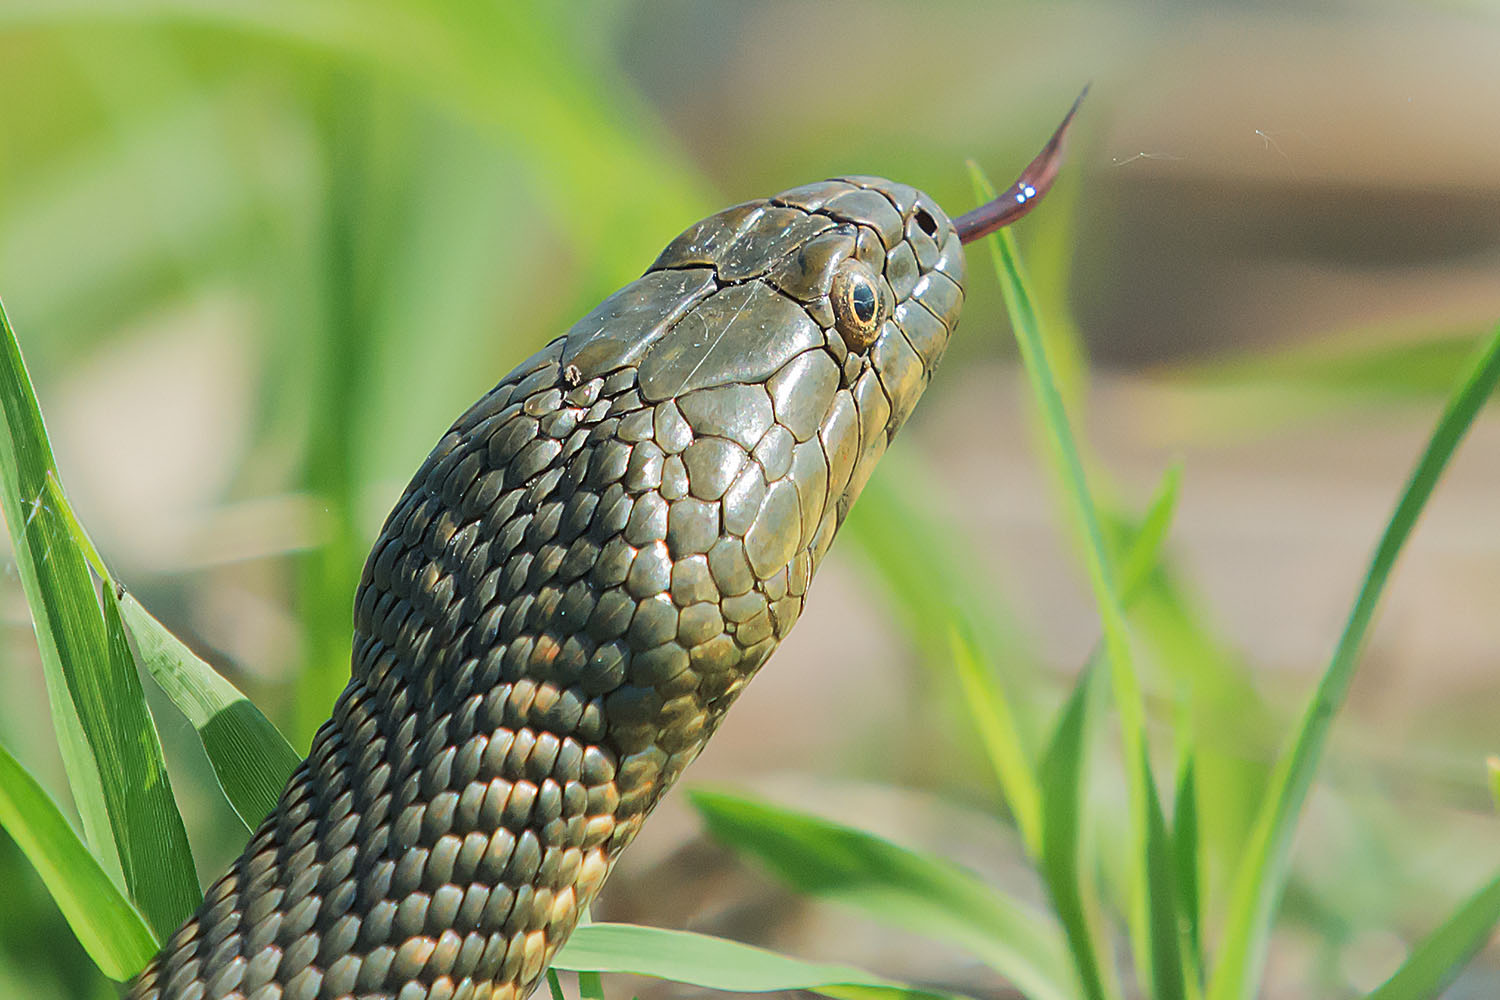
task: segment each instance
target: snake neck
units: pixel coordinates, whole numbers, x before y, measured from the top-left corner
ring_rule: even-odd
[[[134,998],[518,997],[530,990],[652,808],[716,729],[732,701],[798,618],[816,560],[794,515],[772,540],[763,516],[779,517],[766,470],[741,441],[694,434],[673,400],[648,406],[637,391],[633,369],[582,381],[559,363],[559,341],[481,399],[443,437],[397,503],[371,553],[356,598],[352,679],[304,763],[244,854],[136,984]]]

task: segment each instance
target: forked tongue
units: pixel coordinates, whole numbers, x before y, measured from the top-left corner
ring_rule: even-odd
[[[1012,185],[993,200],[963,214],[953,221],[961,242],[967,244],[992,233],[1016,221],[1028,213],[1051,188],[1061,168],[1065,139],[1070,126],[1088,90],[1086,86],[1043,148]]]

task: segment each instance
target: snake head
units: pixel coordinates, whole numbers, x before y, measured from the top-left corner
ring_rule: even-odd
[[[816,439],[829,473],[811,521],[821,520],[825,510],[839,521],[926,387],[957,324],[963,297],[964,253],[953,224],[930,197],[909,186],[878,178],[855,176],[819,182],[724,210],[689,228],[667,247],[646,277],[701,271],[711,274],[716,292],[684,313],[673,331],[641,356],[640,382],[646,399],[683,395],[713,385],[759,386],[770,399],[771,415],[797,449]]]
[[[609,298],[568,332],[556,360],[571,386],[596,378],[627,386],[652,413],[655,444],[685,469],[686,490],[725,539],[742,539],[756,578],[764,582],[786,571],[805,582],[880,458],[921,397],[958,323],[963,297],[964,243],[1020,217],[1044,194],[1055,173],[1070,114],[1041,154],[1005,195],[953,222],[926,193],[875,177],[851,176],[806,185],[726,209],[695,223],[670,243],[644,275]]]
[[[669,244],[646,274],[605,301],[567,334],[560,361],[584,379],[634,367],[641,400],[654,406],[672,401],[695,438],[724,438],[760,462],[767,484],[788,477],[797,488],[802,530],[793,534],[820,556],[878,459],[919,400],[956,327],[963,297],[964,255],[957,230],[931,198],[909,186],[873,177],[845,177],[787,190],[773,197],[732,206],[691,226]]]

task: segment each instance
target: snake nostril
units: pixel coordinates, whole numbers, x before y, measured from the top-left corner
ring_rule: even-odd
[[[930,237],[935,236],[938,228],[937,223],[933,216],[925,209],[919,208],[914,217],[915,222],[919,229]]]

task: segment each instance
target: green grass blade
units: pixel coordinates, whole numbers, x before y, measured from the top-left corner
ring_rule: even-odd
[[[81,818],[86,844],[117,886],[125,886],[119,851],[114,842],[99,772],[66,681],[67,668],[82,659],[98,663],[106,656],[103,626],[86,565],[76,549],[67,543],[54,518],[48,517],[42,500],[48,474],[55,465],[33,389],[4,308],[0,305],[0,402],[7,432],[0,435],[0,496],[22,586],[31,610],[59,747],[74,802]]]
[[[274,807],[288,777],[302,761],[290,744],[249,699],[171,633],[114,579],[56,481],[49,473],[46,498],[53,511],[61,517],[77,547],[102,580],[117,594],[117,611],[133,639],[142,663],[156,682],[195,727],[224,794],[245,826],[252,831]]]
[[[598,974],[597,970],[580,970],[577,974],[577,995],[584,1000],[604,1000],[604,978]],[[586,927],[594,921],[594,917],[587,907],[583,907],[583,912],[577,916],[577,926]]]
[[[560,981],[555,969],[548,969],[546,976],[546,980],[552,1000],[567,1000]]]
[[[1439,927],[1415,947],[1399,969],[1383,984],[1367,996],[1366,1000],[1425,1000],[1438,996],[1487,942],[1500,918],[1500,874],[1496,876],[1467,900]]]
[[[108,720],[107,744],[119,762],[118,790],[122,819],[117,836],[132,896],[159,936],[165,939],[203,902],[187,834],[172,791],[157,730],[148,709],[114,589],[106,579],[103,594],[104,619],[109,648],[110,683],[102,691],[101,712]]]
[[[1167,828],[1156,784],[1147,760],[1142,762],[1147,787],[1148,821],[1146,850],[1148,887],[1147,899],[1152,930],[1150,938],[1154,1000],[1185,1000],[1185,983],[1175,871],[1177,861],[1172,840]]]
[[[1151,650],[1164,675],[1177,691],[1178,760],[1191,753],[1194,762],[1199,848],[1204,857],[1233,871],[1243,852],[1267,786],[1274,755],[1267,751],[1267,732],[1275,720],[1240,653],[1209,622],[1199,595],[1183,585],[1169,568],[1154,573],[1130,605],[1133,625]],[[1206,894],[1199,911],[1216,904]]]
[[[1200,846],[1198,832],[1196,766],[1193,759],[1188,757],[1179,774],[1173,813],[1172,843],[1175,854],[1174,878],[1178,896],[1178,910],[1183,921],[1187,954],[1186,967],[1192,971],[1191,979],[1197,985],[1204,967],[1201,928],[1201,906],[1199,883]]]
[[[1078,209],[1082,184],[1078,172],[1064,172],[1048,194],[1046,212],[1033,215],[1026,231],[1026,256],[1030,266],[1031,290],[1037,313],[1042,318],[1041,329],[1061,395],[1069,407],[1086,405],[1088,393],[1089,361],[1087,347],[1070,308],[1077,246],[1079,237]]]
[[[582,1000],[605,1000],[602,977],[597,970],[577,972],[578,979],[579,993]]]
[[[125,888],[157,934],[165,937],[197,907],[202,897],[185,828],[174,797],[161,746],[119,612],[114,586],[105,576],[103,591],[104,656],[83,670],[71,669],[66,676],[69,692],[97,766],[112,835],[122,866]],[[34,522],[43,522],[88,563],[99,561],[91,546],[79,546],[70,513],[53,470],[48,469]],[[99,608],[93,581],[89,580],[79,603]]]
[[[1038,783],[1049,791],[1043,801],[1043,845],[1039,866],[1065,931],[1086,996],[1092,1000],[1117,996],[1119,991],[1097,924],[1095,889],[1092,877],[1094,859],[1083,851],[1087,761],[1099,715],[1096,707],[1100,666],[1097,652],[1084,667],[1067,702],[1060,710],[1038,772]],[[1175,464],[1168,469],[1125,552],[1122,565],[1127,567],[1122,588],[1124,601],[1129,605],[1159,562],[1180,486],[1182,468]]]
[[[577,975],[579,992],[582,1000],[605,1000],[602,978],[601,974],[595,970],[578,970]],[[585,906],[579,916],[578,926],[587,926],[593,922],[590,908]]]
[[[1253,710],[1259,705],[1240,676],[1233,691],[1227,685],[1222,657],[1209,647],[1200,627],[1192,620],[1162,564],[1161,551],[1180,488],[1181,466],[1174,463],[1165,474],[1144,517],[1132,527],[1123,517],[1117,530],[1127,532],[1131,541],[1120,559],[1122,600],[1135,620],[1154,640],[1170,639],[1164,661],[1191,664],[1191,674],[1179,678],[1192,697],[1183,703],[1185,710],[1178,726],[1179,758],[1189,762],[1179,778],[1174,816],[1173,841],[1178,860],[1179,913],[1183,920],[1191,987],[1200,988],[1203,965],[1200,923],[1202,910],[1197,870],[1201,852],[1210,846],[1201,840],[1199,829],[1199,762],[1206,759],[1216,777],[1232,779],[1238,775],[1226,771],[1224,754],[1205,753],[1198,732],[1206,726],[1217,739],[1224,740],[1227,720],[1220,716],[1217,724],[1195,721],[1194,712],[1234,711],[1241,725],[1253,725]],[[1212,790],[1221,796],[1235,795],[1228,780],[1220,780]]]
[[[112,811],[111,822],[126,870],[126,883],[135,901],[158,935],[167,936],[197,907],[202,898],[185,829],[172,794],[158,734],[145,703],[135,660],[121,615],[121,604],[117,586],[63,493],[54,471],[48,470],[44,491],[46,515],[58,519],[74,546],[102,581],[103,612],[108,646],[109,690],[105,697],[122,699],[117,712],[104,711],[115,731],[109,735],[110,752],[117,760],[127,786],[112,794],[110,782],[104,786],[107,794],[120,797],[110,808],[119,810],[118,820]]]
[[[6,749],[0,746],[0,822],[37,871],[83,947],[102,971],[112,979],[123,981],[138,972],[156,952],[157,940],[141,915],[115,885],[43,789]]]
[[[127,593],[121,601],[122,612],[147,671],[196,729],[225,796],[245,826],[252,831],[274,807],[290,775],[302,761],[289,742],[243,693],[194,653]]]
[[[552,967],[567,970],[584,970],[652,976],[706,988],[736,992],[766,992],[788,990],[807,990],[839,998],[906,998],[925,1000],[952,996],[906,986],[848,966],[808,962],[741,943],[695,933],[624,924],[597,923],[577,928],[555,959]]]
[[[103,610],[84,555],[58,505],[48,498],[61,494],[40,410],[11,328],[0,310],[3,339],[0,395],[5,409],[5,508],[22,569],[23,587],[37,620],[38,636],[47,631],[58,656],[43,655],[44,667],[59,669],[78,724],[59,727],[59,743],[83,741],[92,758],[109,833],[126,888],[159,935],[170,932],[202,901],[186,833],[175,802],[160,743],[112,594],[106,587]],[[29,497],[31,509],[18,519],[23,501]],[[84,785],[90,798],[94,785]]]
[[[1149,801],[1144,763],[1148,759],[1144,720],[1144,703],[1134,663],[1122,602],[1098,514],[1046,351],[1033,302],[1011,232],[1004,228],[988,239],[1018,347],[1048,435],[1049,457],[1060,473],[1070,514],[1084,543],[1085,565],[1102,626],[1120,724],[1129,795],[1131,823],[1131,936],[1141,970],[1149,969],[1152,948],[1147,896],[1151,890],[1146,873]],[[981,201],[994,198],[994,189],[976,166],[970,166]]]
[[[841,536],[857,545],[870,568],[872,585],[881,586],[892,617],[920,650],[923,665],[933,671],[943,691],[951,690],[950,676],[959,693],[982,687],[983,698],[956,697],[960,710],[968,713],[993,764],[1005,766],[999,785],[1029,851],[1035,847],[1035,834],[1027,776],[1041,743],[1040,713],[1034,710],[1035,659],[1019,629],[998,600],[997,590],[972,561],[953,529],[932,507],[927,472],[909,456],[889,453],[845,521]],[[972,652],[972,662],[955,656],[952,651],[955,630]],[[1007,665],[1003,679],[993,665]]]
[[[1470,366],[1452,395],[1381,537],[1335,652],[1304,714],[1289,752],[1279,761],[1236,878],[1223,942],[1208,994],[1210,1000],[1249,1000],[1256,995],[1270,927],[1287,879],[1292,838],[1315,773],[1331,722],[1346,698],[1374,612],[1396,560],[1452,454],[1500,378],[1500,330],[1496,329]]]
[[[329,150],[328,185],[318,237],[320,337],[308,339],[312,427],[355,428],[368,418],[361,405],[361,386],[370,376],[376,344],[371,332],[376,325],[376,289],[385,283],[393,247],[391,217],[380,208],[397,202],[396,193],[410,185],[414,152],[405,120],[392,113],[392,99],[382,88],[371,92],[356,79],[343,76],[331,87],[321,115],[320,141]],[[303,457],[302,486],[325,512],[326,538],[298,556],[297,603],[306,624],[302,631],[302,664],[297,676],[291,734],[298,748],[306,749],[349,679],[348,596],[357,585],[364,556],[363,528],[356,514],[361,475],[352,433],[312,434]]]
[[[1065,934],[1087,1000],[1105,1000],[1119,995],[1097,923],[1092,861],[1083,850],[1084,834],[1086,771],[1101,668],[1094,660],[1085,668],[1061,712],[1039,769],[1039,782],[1048,791],[1042,800],[1044,837],[1040,869]]]
[[[51,513],[60,518],[73,543],[98,578],[118,590],[112,575],[91,539],[83,528],[63,490],[54,470],[49,470],[45,477],[43,501]]]
[[[1076,983],[1067,961],[1064,943],[1048,916],[1009,899],[950,863],[898,846],[866,832],[800,813],[722,793],[696,790],[689,795],[713,836],[733,848],[756,858],[781,880],[802,893],[856,907],[873,918],[909,931],[952,941],[979,957],[1034,1000],[1060,1000],[1077,995]]]
[[[1173,462],[1164,474],[1129,547],[1120,563],[1119,588],[1122,604],[1129,608],[1160,563],[1167,532],[1175,509],[1181,485],[1182,467],[1180,462]]]
[[[580,970],[577,974],[580,997],[584,1000],[605,1000],[604,990],[601,976],[598,970]]]
[[[1041,795],[1033,766],[1023,747],[1006,694],[991,670],[981,663],[975,644],[956,626],[951,633],[951,653],[966,705],[1000,784],[1007,804],[1029,854],[1034,858],[1040,856],[1042,842]]]

